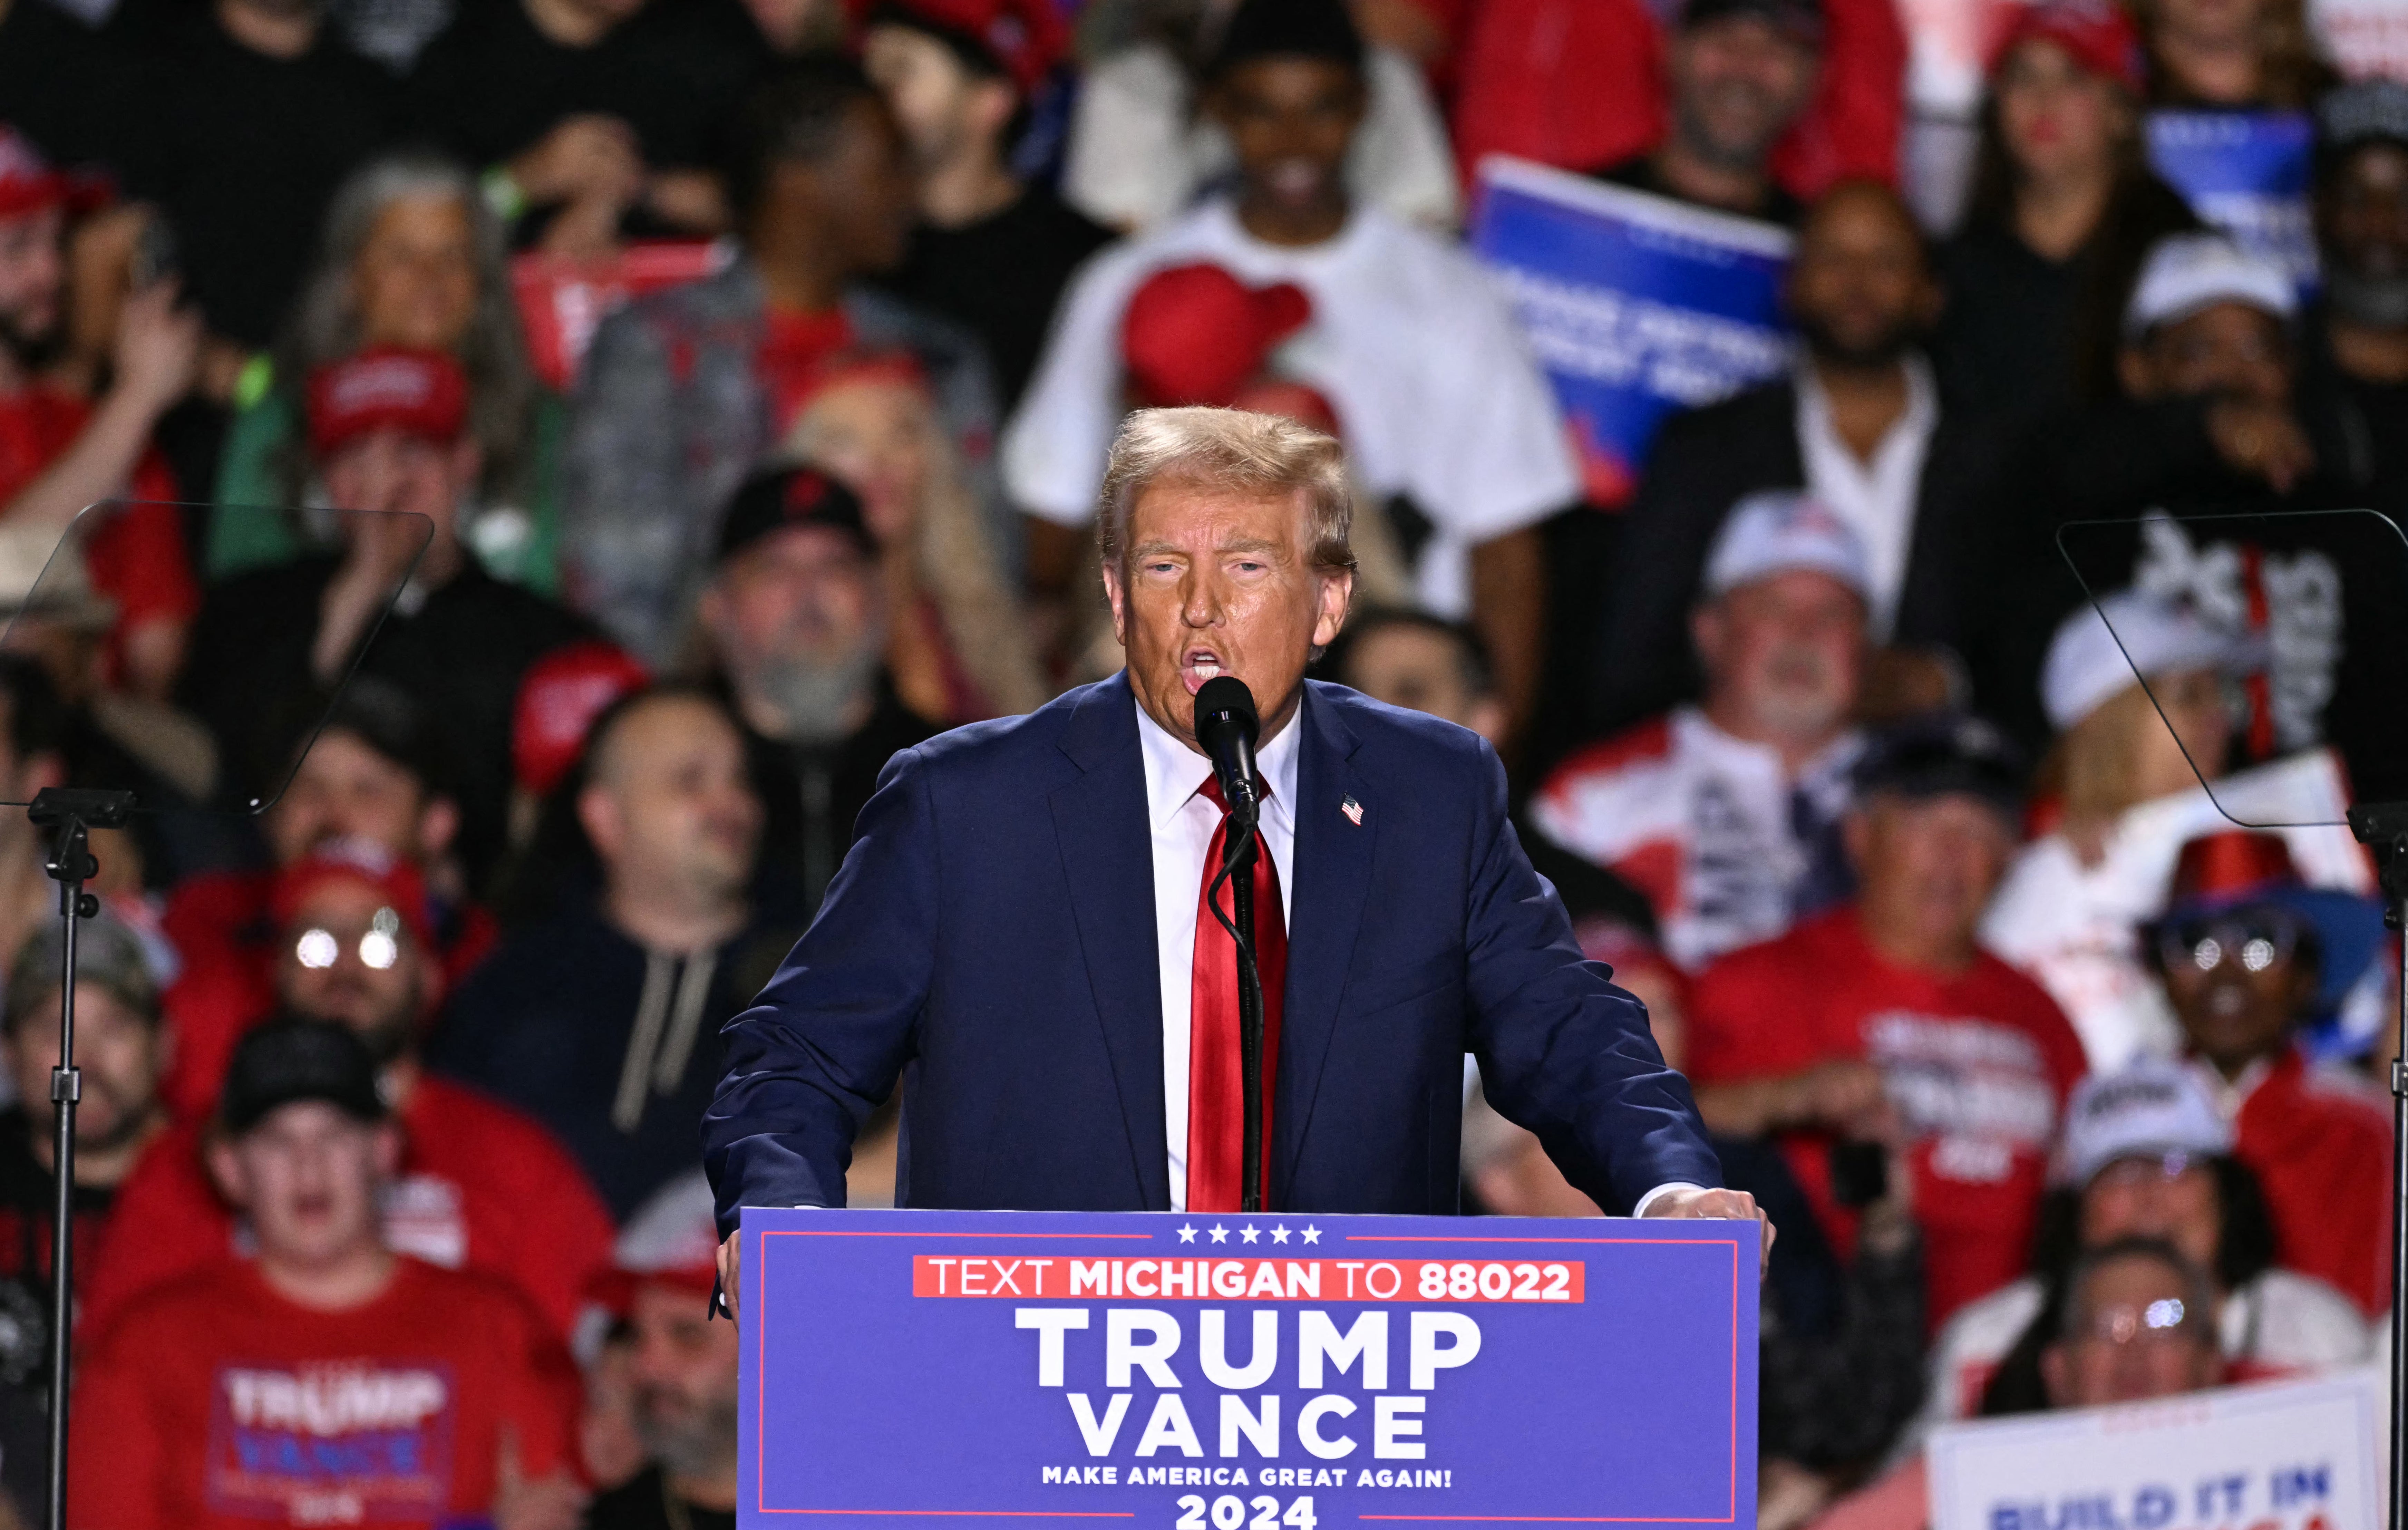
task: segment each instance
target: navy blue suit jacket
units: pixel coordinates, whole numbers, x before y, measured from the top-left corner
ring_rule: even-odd
[[[1148,805],[1132,692],[1122,676],[1067,694],[1030,716],[960,728],[893,757],[820,915],[751,1008],[724,1027],[725,1071],[702,1129],[724,1232],[741,1206],[842,1205],[853,1134],[900,1079],[903,1094],[898,1204],[957,1208],[1168,1209],[1163,1040]],[[1641,1006],[1579,952],[1560,901],[1528,864],[1507,817],[1504,773],[1489,746],[1466,729],[1311,681],[1301,702],[1289,954],[1268,1151],[1274,1210],[1446,1214],[1456,1211],[1463,1054],[1475,1053],[1495,1108],[1536,1133],[1572,1182],[1614,1212],[1663,1181],[1721,1182],[1685,1082],[1663,1064]],[[1340,808],[1349,796],[1362,808],[1359,827]]]

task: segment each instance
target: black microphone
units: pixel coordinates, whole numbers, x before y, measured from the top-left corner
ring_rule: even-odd
[[[1248,842],[1257,821],[1259,806],[1254,765],[1254,745],[1260,730],[1259,715],[1248,686],[1235,676],[1222,675],[1207,681],[1195,697],[1194,734],[1211,762],[1234,822],[1228,841],[1233,847]]]

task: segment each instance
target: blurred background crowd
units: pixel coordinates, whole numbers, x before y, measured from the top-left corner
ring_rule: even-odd
[[[1763,1524],[1922,1525],[1921,1437],[1942,1421],[2166,1394],[2372,1358],[2389,1323],[2391,941],[2341,807],[2408,770],[2408,578],[2332,521],[2119,523],[2140,516],[2408,508],[2408,88],[2406,12],[2365,0],[0,0],[0,801],[62,783],[132,787],[146,812],[96,840],[107,912],[83,936],[76,1332],[79,1527],[484,1518],[502,1530],[733,1524],[736,1336],[702,1317],[715,1237],[696,1153],[718,1038],[812,915],[887,757],[954,724],[1020,712],[1116,667],[1089,528],[1107,443],[1131,406],[1215,404],[1293,414],[1343,438],[1356,481],[1357,611],[1321,674],[1483,733],[1510,764],[1527,849],[1693,1083],[1729,1174],[1782,1227],[1763,1305]],[[1507,296],[1458,234],[1494,153],[1791,231],[1789,359],[1773,379],[1668,420],[1633,482],[1603,483],[1568,429]],[[59,937],[36,831],[0,808],[0,1523],[38,1517]],[[2222,233],[2150,167],[2146,124],[2165,110],[2299,113],[2311,131],[2313,283]],[[1539,1216],[1597,1212],[1469,1086],[1463,1131],[1467,1209]],[[853,1204],[895,1197],[893,1101],[854,1156]]]

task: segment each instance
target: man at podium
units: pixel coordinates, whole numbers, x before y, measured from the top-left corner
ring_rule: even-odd
[[[1126,669],[1023,717],[964,727],[894,756],[818,918],[754,1004],[725,1028],[725,1069],[702,1133],[721,1224],[724,1286],[733,1307],[739,1207],[841,1206],[852,1140],[873,1108],[901,1083],[900,1206],[963,1208],[1237,1211],[1241,1205],[1242,1102],[1233,940],[1202,900],[1221,856],[1220,780],[1195,736],[1196,693],[1223,674],[1242,679],[1260,708],[1256,771],[1265,790],[1254,872],[1265,1043],[1261,1206],[1278,1211],[1454,1213],[1465,1052],[1478,1058],[1491,1104],[1538,1136],[1569,1180],[1604,1208],[1647,1216],[1758,1218],[1750,1196],[1724,1189],[1685,1082],[1663,1064],[1641,1005],[1581,955],[1560,902],[1531,868],[1507,819],[1505,776],[1493,751],[1471,732],[1302,677],[1310,657],[1340,633],[1353,588],[1349,496],[1338,442],[1282,418],[1184,408],[1132,414],[1113,444],[1097,517],[1104,579]]]

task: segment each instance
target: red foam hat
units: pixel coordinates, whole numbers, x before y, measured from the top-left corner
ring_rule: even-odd
[[[0,124],[0,219],[14,219],[65,204],[69,190],[68,179],[51,167],[25,136],[5,124]]]
[[[466,422],[467,386],[466,376],[455,360],[445,352],[377,347],[312,370],[308,382],[308,415],[312,450],[322,457],[369,431],[390,427],[433,441],[449,442],[458,439]]]
[[[885,21],[940,33],[969,45],[1014,83],[1024,96],[1033,94],[1066,51],[1069,31],[1053,0],[879,0],[867,8],[871,26]]]
[[[1213,405],[1226,407],[1263,366],[1275,347],[1312,319],[1310,296],[1291,282],[1251,289],[1219,265],[1198,264],[1163,269],[1149,277],[1133,294],[1123,318],[1123,359],[1137,392],[1154,406]]]
[[[351,882],[367,886],[394,909],[423,951],[432,953],[437,948],[423,877],[413,864],[392,855],[371,841],[353,839],[323,844],[279,873],[270,892],[268,908],[278,927],[289,930],[311,897],[321,889],[334,882]]]
[[[595,717],[621,697],[648,684],[651,675],[640,662],[608,641],[595,639],[569,645],[546,655],[529,667],[518,692],[512,720],[512,764],[516,784],[531,795],[541,796],[552,791],[578,758]]]
[[[1986,51],[1987,73],[1994,78],[2006,56],[2017,45],[2037,37],[2063,48],[2084,69],[2114,81],[2137,96],[2145,87],[2145,60],[2138,32],[2121,7],[2108,0],[2042,0],[2039,3],[2015,6],[2004,14],[1992,47]]]

